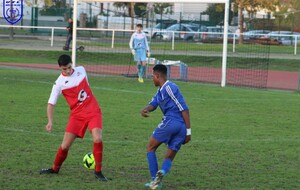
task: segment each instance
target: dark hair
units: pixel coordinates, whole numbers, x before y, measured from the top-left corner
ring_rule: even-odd
[[[143,25],[141,24],[137,24],[136,27],[141,27],[142,29]]]
[[[165,65],[161,64],[158,64],[153,67],[153,71],[156,72],[160,73],[164,75],[167,75],[167,67]]]
[[[65,66],[69,64],[70,63],[72,63],[71,57],[68,55],[65,54],[61,55],[58,59],[58,65],[61,66]]]

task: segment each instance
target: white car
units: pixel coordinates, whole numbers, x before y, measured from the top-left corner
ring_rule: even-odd
[[[173,24],[171,23],[158,23],[155,27],[151,28],[147,28],[143,29],[143,31],[149,39],[152,38],[162,38],[161,33],[161,32],[166,31],[164,30]]]

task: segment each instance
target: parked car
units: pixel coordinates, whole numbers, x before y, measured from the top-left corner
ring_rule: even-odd
[[[174,38],[176,39],[180,39],[187,40],[188,36],[189,38],[188,32],[196,32],[198,29],[198,25],[182,24],[174,24],[166,29],[165,31],[160,33],[162,37],[163,40],[172,40],[173,34],[174,31]]]
[[[161,33],[159,32],[163,31],[170,26],[174,24],[175,23],[159,23],[152,28],[144,28],[143,31],[149,39],[150,38],[161,38],[161,36],[156,34]]]
[[[243,38],[244,40],[251,39],[255,39],[260,38],[271,32],[270,30],[251,30],[243,33]],[[239,38],[239,35],[237,35],[236,38]]]
[[[264,36],[264,38],[269,38],[269,39],[278,41],[279,44],[284,45],[294,45],[295,42],[295,38],[297,38],[297,42],[300,42],[300,33],[291,31],[273,31]]]
[[[222,42],[223,40],[224,32],[224,28],[222,27],[205,27],[207,28],[200,32],[195,34],[193,38],[195,40],[193,41],[207,42],[214,43],[218,42]],[[232,31],[228,30],[228,39],[233,39],[233,35]]]
[[[202,32],[206,31],[207,27],[205,25],[201,25],[200,28],[199,25],[195,27],[198,27],[198,29],[196,31],[190,32],[182,32],[181,34],[181,38],[187,41],[193,40],[195,35],[196,34],[200,32]]]

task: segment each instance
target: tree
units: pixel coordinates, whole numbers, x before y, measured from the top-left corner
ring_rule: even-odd
[[[113,3],[114,6],[118,8],[124,9],[124,12],[126,8],[128,10],[128,14],[131,18],[131,28],[133,31],[134,27],[134,19],[135,15],[134,8],[135,3],[133,2],[128,3],[121,2],[117,2]]]
[[[213,23],[211,24],[217,25],[221,23],[223,23],[224,19],[224,15],[225,5],[223,4],[209,4],[208,8],[202,13],[205,14],[209,15],[209,17],[210,21],[214,21],[210,23]]]
[[[244,24],[243,14],[244,10],[250,11],[247,13],[252,13],[252,14],[256,11],[257,7],[257,3],[256,0],[234,0],[234,10],[237,10],[239,17],[238,16],[239,20],[239,33],[242,34],[244,30],[243,28]],[[242,44],[243,42],[243,36],[241,35],[239,35],[239,44]]]
[[[300,9],[300,1],[298,0],[278,0],[278,4],[277,9],[274,13],[274,17],[276,18],[276,23],[280,24],[284,19],[285,21],[285,22],[293,25],[295,17],[299,17]]]
[[[243,22],[244,24],[243,16],[243,12],[246,11],[247,11],[248,14],[251,15],[255,14],[258,10],[263,9],[269,10],[272,11],[276,10],[276,9],[278,5],[278,0],[235,0],[233,1],[234,5],[234,10],[238,12],[239,16],[239,23],[240,29],[239,33],[242,34],[244,30],[243,29]],[[239,35],[239,42],[240,44],[243,43],[243,36],[241,35]]]
[[[44,7],[47,7],[45,8],[50,7],[55,3],[51,0],[44,0]]]
[[[168,3],[156,3],[153,5],[154,11],[156,14],[167,14],[172,13],[172,10],[168,9],[174,4]]]
[[[164,14],[168,14],[173,12],[171,11],[173,10],[169,9],[173,4],[169,3],[154,3],[153,6],[153,10],[155,14],[159,14],[160,15],[160,19],[161,23],[163,22],[162,15]],[[162,23],[160,26],[160,30],[162,30]]]
[[[134,27],[134,19],[135,15],[134,8],[135,3],[134,2],[130,2],[130,6],[129,10],[131,18],[131,28],[133,31]]]
[[[144,17],[146,15],[147,11],[146,12],[147,7],[147,3],[136,3],[134,7],[134,11],[136,16],[140,17]]]

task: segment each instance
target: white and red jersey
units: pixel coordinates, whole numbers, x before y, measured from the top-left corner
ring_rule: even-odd
[[[55,82],[53,86],[51,94],[48,103],[54,105],[56,104],[59,96],[63,94],[69,106],[72,114],[79,114],[84,117],[91,114],[100,110],[99,106],[96,99],[92,93],[91,89],[88,83],[86,72],[83,66],[73,68],[73,73],[69,76],[64,76],[62,73]]]

